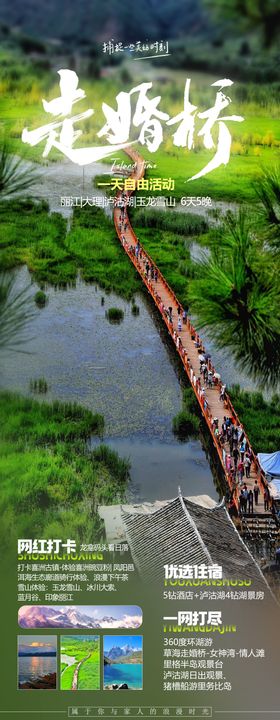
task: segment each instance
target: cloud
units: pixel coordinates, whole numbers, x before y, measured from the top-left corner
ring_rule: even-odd
[[[30,643],[29,647],[52,647],[52,643],[44,642],[39,642],[35,641],[31,643]]]

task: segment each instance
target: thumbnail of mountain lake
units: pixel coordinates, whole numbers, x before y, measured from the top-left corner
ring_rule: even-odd
[[[37,680],[41,677],[51,674],[56,673],[56,666],[57,662],[55,656],[37,656],[31,655],[29,656],[19,656],[18,661],[18,680],[19,684],[31,681],[33,682]]]
[[[143,664],[121,663],[116,663],[114,664],[104,665],[104,689],[108,689],[108,686],[115,684],[119,685],[125,682],[128,686],[128,689],[133,690],[141,690],[143,687]]]

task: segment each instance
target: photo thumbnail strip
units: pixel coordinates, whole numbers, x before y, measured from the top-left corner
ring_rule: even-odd
[[[65,629],[119,629],[134,630],[141,627],[143,618],[140,606],[125,605],[25,605],[20,608],[18,612],[18,623],[21,628],[26,629],[50,628]]]

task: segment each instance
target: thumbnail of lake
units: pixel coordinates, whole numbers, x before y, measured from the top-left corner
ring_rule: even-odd
[[[116,663],[112,664],[108,664],[104,666],[104,688],[109,685],[125,683],[127,684],[129,689],[140,690],[143,686],[143,665],[136,663]]]
[[[56,672],[56,656],[31,656],[19,656],[18,661],[18,680],[20,684],[30,681],[34,682],[39,678],[47,675]]]

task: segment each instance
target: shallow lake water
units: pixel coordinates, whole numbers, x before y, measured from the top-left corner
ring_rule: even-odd
[[[143,668],[142,664],[115,663],[104,665],[104,687],[109,685],[126,683],[128,685],[128,689],[141,690],[143,686]]]
[[[35,307],[35,315],[28,328],[30,338],[24,346],[25,353],[7,353],[2,362],[0,383],[2,387],[30,395],[30,381],[44,376],[49,386],[46,395],[33,395],[43,401],[55,399],[78,402],[96,412],[103,413],[105,420],[105,442],[131,461],[131,483],[127,498],[137,501],[161,499],[177,496],[179,484],[186,495],[208,494],[217,499],[217,494],[208,462],[200,441],[192,439],[184,443],[179,442],[172,433],[172,419],[181,407],[181,389],[176,354],[168,342],[157,312],[142,292],[135,298],[141,314],[135,317],[131,311],[131,304],[92,285],[87,285],[79,280],[75,288],[64,290],[47,289],[48,303],[42,310]],[[111,325],[105,317],[106,310],[114,305],[124,310],[124,320],[118,325]],[[16,272],[18,288],[30,283],[30,276],[24,267]],[[38,285],[32,283],[30,291],[34,295]],[[91,444],[96,445],[99,441],[94,438]]]
[[[36,681],[39,677],[43,677],[49,674],[56,672],[56,657],[50,656],[20,656],[18,659],[18,679],[19,683],[22,683],[30,681]]]

